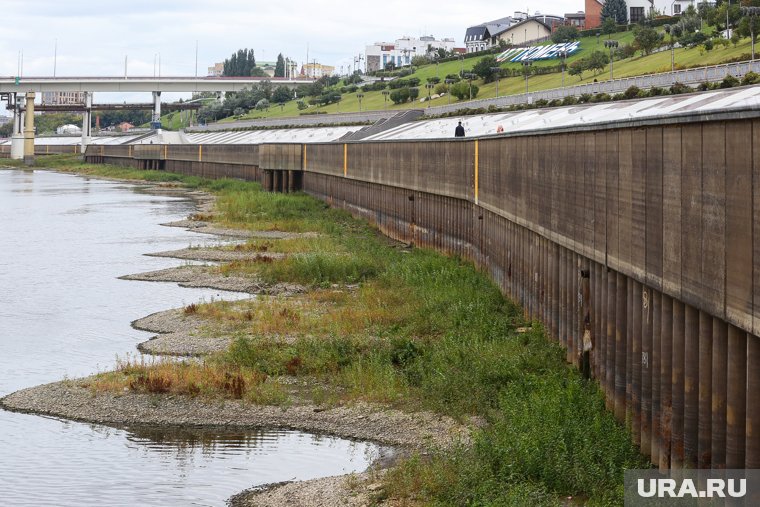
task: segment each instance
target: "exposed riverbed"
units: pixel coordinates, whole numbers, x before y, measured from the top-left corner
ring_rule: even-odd
[[[119,280],[120,276],[183,265],[183,261],[142,254],[217,242],[213,236],[200,235],[174,227],[162,227],[157,224],[183,219],[194,210],[194,203],[188,199],[150,193],[139,186],[39,171],[0,170],[0,213],[4,221],[0,249],[0,396],[28,387],[65,378],[74,378],[113,368],[116,358],[138,353],[134,347],[152,334],[132,329],[128,323],[152,313],[201,301],[244,297],[216,290],[180,287],[175,284]],[[331,475],[363,470],[378,452],[374,445],[292,431],[249,431],[219,432],[136,428],[116,428],[0,411],[0,504],[13,505],[220,505],[232,494],[258,484]]]

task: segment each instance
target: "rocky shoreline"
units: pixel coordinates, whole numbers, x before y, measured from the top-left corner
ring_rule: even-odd
[[[213,400],[173,395],[96,392],[83,385],[87,379],[67,380],[21,390],[0,399],[0,408],[8,410],[107,425],[146,425],[249,429],[265,427],[289,429],[375,442],[396,448],[402,453],[413,450],[422,452],[468,442],[471,429],[450,418],[429,412],[405,412],[376,404],[358,403],[334,406],[321,406],[302,400],[283,406],[263,406],[237,400]],[[229,503],[236,506],[325,505],[368,505],[379,489],[383,466],[390,464],[385,455],[371,470],[364,473],[273,485],[245,491],[231,498]],[[226,349],[233,338],[221,332],[202,332],[205,322],[199,317],[187,314],[180,308],[148,315],[131,323],[136,328],[158,334],[137,347],[143,353],[166,356],[200,356]],[[167,269],[120,277],[126,280],[174,282],[184,287],[201,287],[252,294],[291,295],[306,292],[307,288],[294,284],[266,284],[253,278],[222,275],[213,265],[185,265]],[[236,239],[314,237],[312,233],[257,232],[219,228],[203,220],[189,219],[162,225],[186,228],[195,232]],[[205,247],[147,254],[189,260],[211,262],[254,259],[263,256],[274,258],[284,254],[266,254]],[[213,208],[213,196],[200,191],[183,191],[174,186],[150,186],[145,190],[191,197],[206,218]]]

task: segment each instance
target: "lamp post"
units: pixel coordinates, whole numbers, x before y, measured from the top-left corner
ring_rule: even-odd
[[[496,98],[500,97],[499,96],[499,89],[500,75],[501,67],[495,66],[497,67],[491,67],[490,69],[496,76]]]
[[[528,80],[530,72],[530,68],[533,64],[533,61],[529,60],[526,60],[522,62],[523,66],[523,70],[525,75],[525,83],[526,87],[525,92],[527,95],[528,91]]]
[[[460,61],[460,76],[463,76],[464,74],[463,65],[464,55],[460,54],[459,53],[458,58]]]
[[[448,78],[444,80],[444,81],[447,86],[447,91],[448,101],[449,105],[451,103],[450,99],[451,95],[450,89],[451,85],[455,82],[453,79],[448,79]]]
[[[382,93],[384,97],[384,109],[388,110],[387,109],[387,104],[388,96],[390,92],[387,90],[383,90]]]
[[[433,83],[429,82],[425,84],[426,89],[427,87],[428,95],[428,107],[430,107],[431,94],[431,90],[433,89],[435,85]]]
[[[754,34],[756,17],[760,14],[760,7],[748,6],[750,7],[741,7],[741,13],[745,16],[749,18],[749,25],[751,32],[751,42],[752,60],[756,59],[755,58],[755,38]]]
[[[557,56],[561,59],[562,81],[562,88],[564,88],[565,84],[565,66],[566,68],[565,62],[568,55],[568,51],[562,50],[557,52]]]
[[[610,80],[614,79],[614,65],[613,48],[617,48],[619,46],[619,42],[616,40],[605,40],[604,43],[605,47],[608,47],[610,52]]]
[[[357,93],[356,95],[359,102],[359,112],[362,112],[362,100],[364,96],[364,94],[362,93]]]
[[[464,77],[468,80],[469,86],[469,100],[472,100],[472,81],[475,76],[473,73],[467,73]]]

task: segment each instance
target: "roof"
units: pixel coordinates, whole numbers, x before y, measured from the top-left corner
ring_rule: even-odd
[[[496,34],[491,34],[494,36],[504,32],[511,29],[516,28],[524,24],[534,21],[542,25],[546,28],[551,31],[552,27],[544,21],[547,18],[559,18],[556,16],[550,16],[546,15],[546,16],[543,15],[538,17],[531,17],[524,20],[518,22]]]
[[[627,124],[663,124],[686,121],[690,118],[699,121],[705,117],[716,119],[718,115],[729,115],[734,118],[744,115],[760,116],[760,85],[696,93],[601,103],[539,109],[465,117],[463,121],[468,137],[491,135],[496,133],[498,125],[503,125],[505,135],[521,135],[561,129],[576,131],[580,129],[607,128],[612,124],[623,126]],[[364,140],[393,140],[436,139],[453,137],[453,129],[457,122],[453,117],[408,123],[369,137]]]

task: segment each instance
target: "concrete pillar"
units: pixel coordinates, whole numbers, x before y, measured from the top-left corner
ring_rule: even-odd
[[[152,123],[160,122],[161,114],[161,92],[159,91],[152,92],[153,98],[153,110]]]
[[[34,162],[34,139],[35,135],[34,130],[34,108],[35,92],[26,92],[26,109],[24,131],[24,163],[31,166]]]
[[[87,147],[91,142],[92,116],[92,92],[84,92],[85,104],[85,110],[83,114],[82,134],[81,149],[83,155],[86,151]]]
[[[21,110],[24,100],[23,96],[20,98],[18,94],[14,94],[14,128],[11,141],[11,158],[15,160],[22,160],[24,156],[23,116]]]

